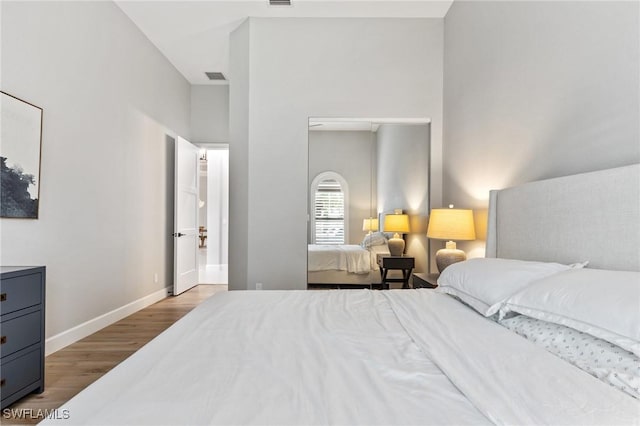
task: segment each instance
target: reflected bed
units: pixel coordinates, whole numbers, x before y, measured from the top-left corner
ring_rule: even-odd
[[[377,254],[389,255],[387,243],[364,248],[360,245],[308,245],[308,272],[307,281],[310,286],[319,285],[359,285],[368,287],[380,282],[380,273],[377,261]]]

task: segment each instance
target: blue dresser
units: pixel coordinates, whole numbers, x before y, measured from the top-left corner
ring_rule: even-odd
[[[41,393],[44,389],[45,301],[45,267],[17,267],[1,266],[0,271],[0,386],[1,410],[31,392]]]

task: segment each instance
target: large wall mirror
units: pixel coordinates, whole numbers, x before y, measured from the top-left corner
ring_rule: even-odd
[[[427,217],[429,210],[430,128],[429,119],[393,119],[377,120],[362,118],[310,118],[308,137],[309,166],[308,185],[308,288],[348,288],[377,287],[380,282],[380,272],[376,262],[379,255],[388,254],[388,240],[392,233],[384,232],[386,214],[405,213],[409,219],[409,230],[401,235],[405,241],[405,254],[415,258],[415,272],[428,272],[428,248],[426,236]]]

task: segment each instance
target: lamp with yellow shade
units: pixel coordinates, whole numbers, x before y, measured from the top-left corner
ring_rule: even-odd
[[[394,236],[389,240],[388,245],[391,256],[402,256],[405,246],[405,241],[401,238],[400,234],[409,233],[409,219],[408,215],[399,213],[401,214],[395,214],[385,215],[384,224],[384,232],[393,232]]]
[[[449,208],[447,209],[432,209],[430,214],[427,235],[428,238],[447,241],[445,249],[440,249],[436,254],[436,264],[440,274],[448,265],[461,261],[466,260],[466,255],[463,251],[456,248],[456,243],[452,240],[472,240],[476,239],[473,215],[473,211],[469,209],[459,209]]]
[[[374,231],[378,231],[379,223],[378,225],[378,220],[377,218],[373,218],[369,217],[371,218],[365,218],[363,221],[363,226],[362,230],[364,231],[368,231],[368,234],[370,234]]]

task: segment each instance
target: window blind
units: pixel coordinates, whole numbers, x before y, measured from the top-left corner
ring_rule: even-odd
[[[328,179],[320,182],[315,193],[315,210],[314,214],[315,222],[315,244],[345,244],[344,194],[339,182],[333,179]]]

